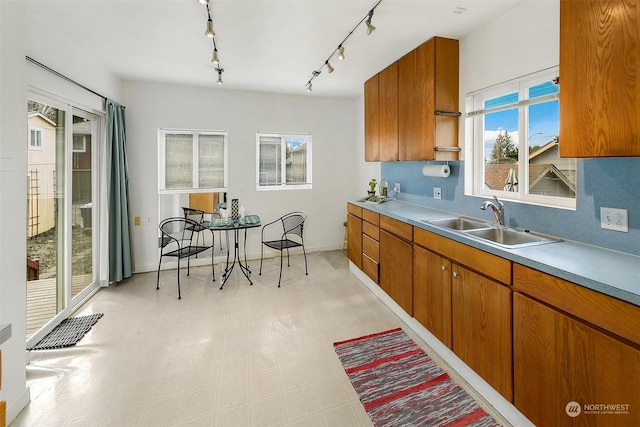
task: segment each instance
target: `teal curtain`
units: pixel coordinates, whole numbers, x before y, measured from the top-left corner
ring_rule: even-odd
[[[129,181],[126,154],[125,115],[125,108],[112,100],[106,99],[107,123],[106,133],[107,155],[107,181],[109,220],[109,282],[118,282],[132,275],[132,261],[130,245],[130,225],[129,216],[130,212],[129,195]]]

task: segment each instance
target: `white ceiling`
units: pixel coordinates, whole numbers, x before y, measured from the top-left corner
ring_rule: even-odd
[[[205,6],[194,0],[25,0],[27,8],[99,61],[123,80],[155,81],[215,87],[217,76],[210,61],[213,49],[211,40],[204,35],[207,17]],[[308,95],[304,88],[313,70],[318,69],[338,45],[375,4],[377,0],[211,0],[211,6],[225,88]],[[365,80],[433,36],[459,38],[517,5],[523,0],[385,0],[376,8],[372,23],[378,28],[367,37],[364,23],[358,27],[344,45],[346,50],[345,60],[330,59],[336,71],[329,75],[325,69],[313,82],[312,96],[359,96]],[[466,9],[462,14],[453,13],[459,7]]]

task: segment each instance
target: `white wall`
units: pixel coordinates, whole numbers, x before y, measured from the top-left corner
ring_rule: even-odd
[[[0,94],[0,155],[3,165],[0,169],[0,256],[0,324],[12,324],[12,337],[2,345],[2,389],[0,393],[0,399],[7,402],[7,422],[11,421],[29,400],[29,393],[26,387],[25,327],[26,281],[25,263],[26,243],[26,145],[27,127],[24,70],[24,7],[22,2],[12,2],[0,1]]]
[[[512,9],[485,25],[468,34],[460,40],[460,74],[459,78],[460,108],[464,108],[466,94],[538,71],[559,65],[559,2],[555,0],[536,0],[526,2]],[[464,119],[460,119],[459,145],[464,148],[465,140]],[[468,156],[468,150],[464,150]]]
[[[341,248],[344,234],[343,223],[346,219],[346,200],[358,195],[353,184],[355,175],[354,166],[361,158],[356,157],[356,147],[360,145],[356,131],[356,99],[325,98],[301,95],[297,96],[226,90],[215,87],[212,74],[212,87],[195,87],[167,84],[135,82],[125,82],[123,88],[127,125],[127,153],[130,169],[131,213],[144,219],[142,225],[132,227],[132,238],[135,272],[154,271],[157,267],[158,214],[157,132],[159,128],[227,130],[228,134],[229,152],[229,184],[228,199],[237,198],[249,214],[259,214],[265,223],[289,211],[302,210],[308,214],[305,243],[309,251],[316,251]],[[312,133],[313,189],[290,191],[256,191],[256,131]],[[253,230],[249,232],[247,250],[249,259],[260,256],[260,230]],[[150,216],[150,225],[145,221]]]

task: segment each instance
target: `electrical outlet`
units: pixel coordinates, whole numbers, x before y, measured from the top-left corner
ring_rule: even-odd
[[[441,188],[439,187],[434,187],[433,190],[433,198],[436,199],[441,199],[442,197]]]
[[[394,186],[394,191],[397,195],[398,194],[401,192],[400,186],[400,183],[395,183]]]
[[[601,224],[601,228],[606,229],[623,232],[628,232],[628,209],[621,209],[601,207],[600,210]]]

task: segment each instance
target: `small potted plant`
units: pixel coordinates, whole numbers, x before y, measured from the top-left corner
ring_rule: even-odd
[[[370,182],[369,183],[370,190],[368,192],[369,195],[375,195],[375,191],[377,183],[377,182],[375,178],[372,178]]]

